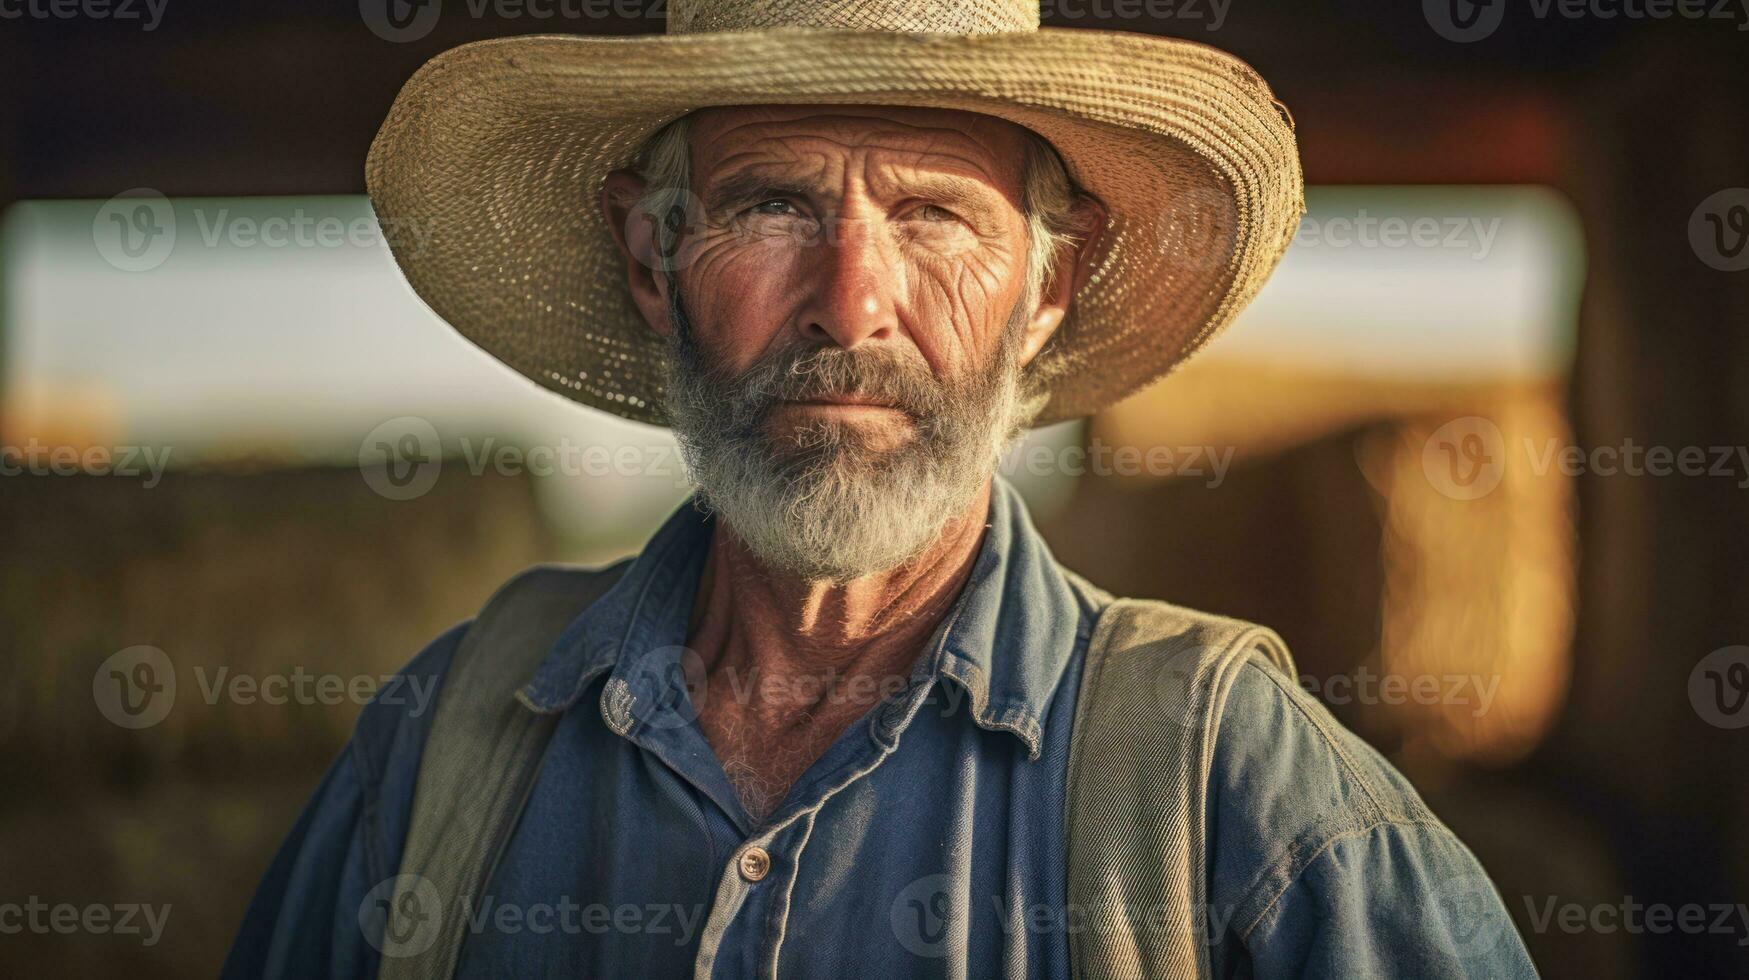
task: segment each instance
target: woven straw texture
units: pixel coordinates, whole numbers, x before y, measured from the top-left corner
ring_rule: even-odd
[[[982,112],[1028,127],[1054,143],[1077,183],[1104,202],[1110,220],[1070,314],[1032,368],[1047,377],[1052,395],[1037,424],[1089,414],[1159,378],[1227,325],[1259,289],[1285,250],[1303,211],[1303,184],[1291,123],[1260,77],[1239,60],[1202,44],[1115,32],[1037,28],[1037,6],[1005,0],[767,0],[763,3],[684,0],[672,4],[669,35],[623,38],[532,36],[467,44],[434,58],[407,83],[374,141],[367,164],[369,192],[397,260],[416,293],[469,340],[550,390],[628,418],[662,425],[663,345],[632,304],[622,263],[596,201],[605,174],[626,165],[649,133],[690,110],[714,105],[849,104],[928,106]]]

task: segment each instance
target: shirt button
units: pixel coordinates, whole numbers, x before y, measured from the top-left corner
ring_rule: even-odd
[[[749,882],[757,882],[766,877],[771,868],[771,857],[763,847],[753,846],[743,851],[737,862],[740,875]]]

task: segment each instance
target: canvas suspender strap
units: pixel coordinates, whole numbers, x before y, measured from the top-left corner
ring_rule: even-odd
[[[409,829],[380,947],[382,954],[379,976],[388,980],[430,980],[454,975],[466,929],[468,908],[477,907],[534,782],[558,716],[533,712],[514,698],[565,628],[618,579],[624,564],[601,571],[543,565],[523,573],[499,589],[468,629],[447,671],[419,768]]]
[[[1251,654],[1257,652],[1291,677],[1294,669],[1283,640],[1266,628],[1153,601],[1120,599],[1109,604],[1099,617],[1086,657],[1073,730],[1067,785],[1068,895],[1071,913],[1070,964],[1077,980],[1210,977],[1207,933],[1206,787],[1220,715],[1229,688]]]

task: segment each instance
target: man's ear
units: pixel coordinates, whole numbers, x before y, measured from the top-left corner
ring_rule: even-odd
[[[644,180],[633,172],[624,169],[612,171],[606,178],[600,196],[600,205],[610,231],[623,257],[629,289],[635,304],[651,329],[665,337],[671,330],[666,285],[658,271],[662,266],[657,249],[657,217],[644,206],[646,187]]]
[[[1092,262],[1108,221],[1108,213],[1103,204],[1089,194],[1077,194],[1074,210],[1074,229],[1069,245],[1059,249],[1034,313],[1023,333],[1019,362],[1024,366],[1033,360],[1065,319],[1074,296],[1092,272]]]

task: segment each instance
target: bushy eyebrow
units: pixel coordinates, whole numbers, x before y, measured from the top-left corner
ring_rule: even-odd
[[[812,196],[812,191],[804,184],[776,177],[754,170],[741,170],[719,179],[711,181],[703,197],[704,205],[707,211],[718,211],[750,205],[778,197],[791,197],[804,198]]]
[[[821,190],[808,182],[747,168],[710,181],[703,196],[706,211],[719,212],[749,206],[771,199],[786,197],[807,199],[819,196]],[[946,173],[920,175],[905,182],[907,194],[957,211],[967,218],[980,223],[995,220],[997,209],[995,201],[1003,195],[974,178]]]
[[[1004,198],[1001,192],[974,178],[951,174],[923,174],[915,180],[907,182],[906,188],[910,195],[947,207],[978,223],[993,222],[997,217],[996,202]]]

